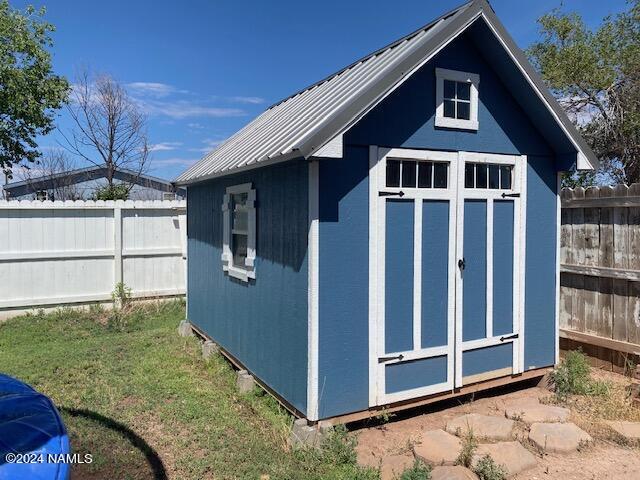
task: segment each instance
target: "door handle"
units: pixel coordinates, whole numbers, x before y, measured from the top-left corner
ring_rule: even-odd
[[[462,270],[464,270],[466,265],[465,259],[463,258],[458,260],[458,267]]]
[[[403,356],[405,355],[401,354],[397,356],[384,357],[380,357],[378,360],[378,362],[379,364],[394,360],[400,360],[400,361],[405,357]]]
[[[502,198],[510,197],[511,198],[518,198],[520,197],[520,193],[513,193],[509,194],[505,193],[502,193]]]
[[[402,197],[405,195],[403,191],[396,192],[392,192],[380,191],[379,194],[379,196],[383,197],[388,196],[397,196]]]
[[[511,334],[513,335],[504,336],[500,337],[500,341],[503,342],[506,340],[508,340],[515,339],[519,337],[519,334]]]

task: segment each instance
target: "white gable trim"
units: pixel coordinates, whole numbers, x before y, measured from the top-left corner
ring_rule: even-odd
[[[556,122],[561,128],[563,132],[571,142],[576,149],[577,153],[576,164],[578,170],[594,170],[596,166],[589,161],[588,156],[574,138],[573,133],[568,130],[556,111],[528,73],[522,64],[517,58],[486,14],[482,11],[481,17],[501,44],[510,57],[513,62],[518,68],[538,97],[544,104],[552,115]]]

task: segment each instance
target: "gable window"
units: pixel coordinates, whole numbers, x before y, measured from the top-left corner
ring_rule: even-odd
[[[472,130],[478,130],[478,96],[479,76],[476,74],[451,70],[436,68],[436,114],[435,123],[436,127]]]
[[[254,267],[256,243],[256,217],[255,206],[256,194],[250,183],[227,187],[222,207],[223,213],[223,252],[221,257],[224,271],[230,276],[248,282],[250,278],[255,278],[255,271]]]

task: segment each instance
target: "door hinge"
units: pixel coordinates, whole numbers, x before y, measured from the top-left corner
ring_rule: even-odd
[[[403,191],[396,192],[392,192],[380,191],[378,195],[383,197],[386,196],[397,196],[402,197],[405,195]]]
[[[464,270],[466,265],[465,259],[463,258],[458,260],[458,267],[462,270]]]
[[[384,357],[380,357],[378,360],[378,363],[383,363],[395,360],[400,360],[400,361],[405,357],[403,356],[405,355],[401,354],[397,356]]]
[[[520,193],[513,193],[509,194],[505,193],[502,193],[502,198],[510,197],[511,198],[518,198],[520,197]]]
[[[519,337],[519,334],[511,334],[513,335],[504,336],[500,337],[500,341],[503,342],[506,340],[508,340],[515,339]]]

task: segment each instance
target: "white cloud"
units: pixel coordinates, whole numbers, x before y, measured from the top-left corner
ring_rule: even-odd
[[[161,143],[154,144],[149,147],[149,152],[168,151],[174,150],[178,147],[182,145],[182,142],[159,142]]]
[[[191,123],[188,123],[187,126],[189,128],[197,130],[200,130],[206,128],[202,124],[195,122]]]
[[[244,110],[236,108],[224,108],[201,105],[190,101],[164,101],[152,100],[146,101],[138,99],[139,105],[144,112],[151,116],[166,116],[171,118],[180,119],[191,117],[215,117],[215,118],[244,116],[246,114]]]
[[[228,99],[232,102],[250,104],[261,104],[265,102],[263,98],[255,96],[233,96]]]
[[[186,94],[190,91],[180,89],[168,84],[156,82],[133,82],[125,85],[130,92],[134,95],[148,96],[158,98],[163,98],[175,94]]]

